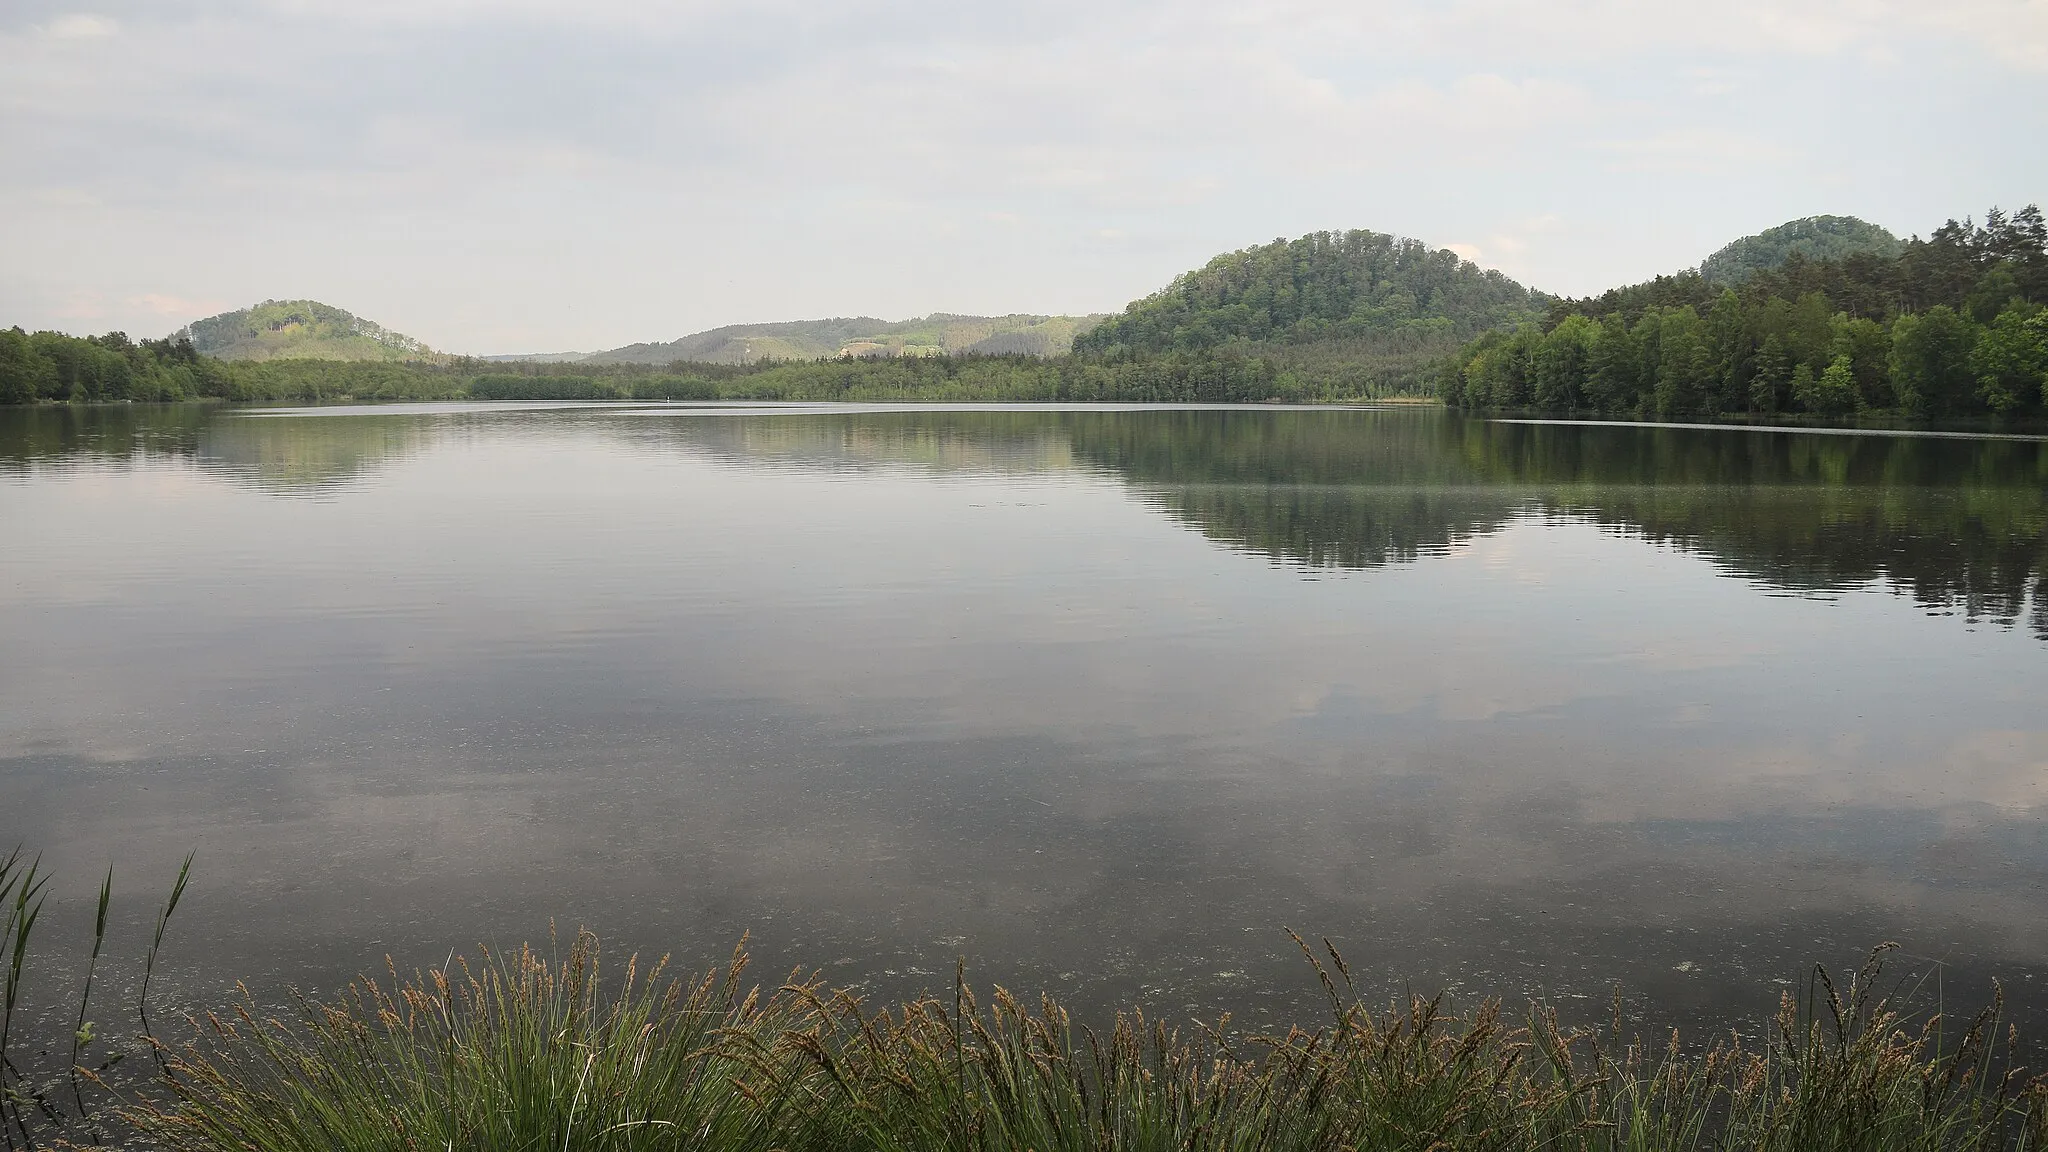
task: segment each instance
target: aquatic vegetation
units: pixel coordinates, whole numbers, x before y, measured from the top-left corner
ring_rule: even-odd
[[[91,1018],[93,995],[106,944],[114,878],[110,869],[99,885],[92,943],[68,1043],[61,1045],[68,1058],[61,1069],[38,1064],[22,1049],[29,1048],[28,1000],[24,997],[36,929],[48,901],[50,876],[41,869],[40,858],[26,857],[19,846],[0,860],[0,948],[4,948],[4,974],[0,974],[0,1147],[36,1149],[43,1141],[64,1137],[66,1146],[98,1145],[109,1132],[125,1129],[117,1113],[120,1095],[110,1089],[105,1077],[131,1055],[159,1047],[151,1033],[148,1011],[149,986],[173,915],[189,881],[194,856],[186,855],[166,902],[159,909],[135,1007],[140,1030],[131,1036],[102,1032]]]
[[[1339,951],[1294,938],[1328,998],[1328,1019],[1273,1035],[1248,1034],[1224,1020],[1182,1028],[1126,1010],[1101,1031],[1077,1022],[1050,996],[1031,1003],[999,987],[980,995],[960,968],[950,991],[879,1009],[800,970],[776,986],[751,983],[744,940],[727,964],[690,976],[628,958],[612,972],[594,935],[460,960],[404,976],[392,964],[331,1000],[306,998],[279,1015],[245,991],[242,1003],[189,1021],[188,1040],[165,1046],[148,1033],[147,982],[191,873],[189,856],[157,916],[136,1011],[144,1030],[129,1043],[100,1035],[88,1018],[113,884],[103,880],[68,1070],[29,1070],[16,1061],[16,1013],[48,878],[18,851],[0,861],[6,964],[0,988],[0,1115],[7,1148],[147,1146],[202,1152],[374,1152],[435,1149],[780,1152],[1301,1152],[1313,1150],[1839,1150],[2048,1148],[2048,1082],[2017,1065],[2017,1036],[1999,1023],[1999,1001],[1969,1020],[1913,1012],[1883,995],[1883,947],[1843,985],[1820,967],[1754,1040],[1654,1044],[1624,1032],[1618,996],[1610,1025],[1568,1028],[1542,1003],[1516,1019],[1492,999],[1460,1012],[1442,996],[1376,1004],[1357,988]],[[158,1056],[110,1076],[123,1057],[145,1048]]]
[[[2015,1069],[1992,1008],[1953,1037],[1939,1015],[1911,1027],[1901,1011],[1875,995],[1882,951],[1841,990],[1819,969],[1806,1004],[1788,997],[1765,1038],[1753,1047],[1732,1039],[1701,1049],[1625,1040],[1619,1029],[1566,1029],[1542,1006],[1512,1024],[1496,1001],[1459,1016],[1439,997],[1376,1010],[1357,994],[1335,949],[1309,957],[1331,998],[1328,1023],[1268,1037],[1236,1035],[1227,1021],[1185,1032],[1127,1012],[1104,1034],[1078,1025],[1049,997],[1031,1005],[997,988],[985,1009],[961,973],[951,994],[880,1010],[801,975],[770,991],[747,985],[743,950],[725,968],[682,980],[631,963],[608,987],[595,938],[581,934],[559,960],[528,950],[382,981],[365,980],[337,1003],[305,1003],[294,1020],[269,1019],[252,1004],[206,1021],[205,1034],[170,1062],[171,1098],[135,1117],[153,1137],[179,1149],[859,1149],[887,1152],[1376,1149],[2038,1149],[2048,1137],[2044,1087]]]
[[[630,960],[615,986],[607,989],[595,939],[580,934],[566,954],[553,960],[530,949],[403,978],[361,981],[336,1004],[306,1002],[290,1023],[267,1017],[253,1002],[206,1019],[204,1035],[170,1064],[171,1103],[138,1111],[138,1125],[175,1147],[288,1149],[527,1148],[670,1148],[769,1149],[776,1146],[800,1100],[778,1089],[798,1082],[773,1038],[802,1025],[803,1004],[789,992],[765,997],[741,985],[745,956],[697,980],[668,979],[661,964],[643,972]]]

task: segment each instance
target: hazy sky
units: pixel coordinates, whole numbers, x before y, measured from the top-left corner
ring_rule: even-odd
[[[455,352],[597,349],[730,323],[831,315],[1112,311],[1218,252],[1316,229],[1361,227],[1418,236],[1549,291],[1583,293],[1692,264],[1726,240],[1800,215],[1843,212],[1922,234],[1951,216],[2048,199],[2048,0],[1715,0],[1711,3],[1136,0],[630,3],[616,0],[83,0],[5,0],[0,28],[0,325],[161,335],[188,320],[269,297],[316,297]]]

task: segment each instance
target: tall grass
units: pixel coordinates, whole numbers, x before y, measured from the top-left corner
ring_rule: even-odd
[[[1049,997],[1030,1004],[997,987],[983,1001],[960,975],[951,994],[872,1011],[856,995],[801,978],[769,990],[746,985],[744,951],[723,968],[682,980],[627,964],[607,981],[596,940],[581,934],[560,959],[525,950],[412,975],[362,981],[335,1003],[305,1002],[291,1019],[268,1019],[252,1005],[205,1021],[204,1034],[172,1059],[174,1097],[134,1115],[143,1129],[172,1149],[786,1150],[790,1152],[1293,1152],[1297,1150],[1882,1150],[2048,1148],[2043,1084],[2016,1071],[1993,1007],[1953,1032],[1946,1017],[1928,1015],[1915,1026],[1879,993],[1882,951],[1842,989],[1818,969],[1806,998],[1787,998],[1759,1042],[1730,1039],[1699,1048],[1626,1039],[1618,1022],[1604,1029],[1567,1029],[1545,1008],[1512,1022],[1495,1001],[1460,1016],[1439,998],[1375,1007],[1359,995],[1335,949],[1308,956],[1331,1001],[1327,1023],[1271,1036],[1240,1036],[1227,1023],[1181,1030],[1129,1011],[1102,1033],[1078,1025]]]
[[[38,862],[15,852],[0,860],[0,1149],[146,1145],[190,1152],[572,1152],[1536,1152],[1751,1152],[2048,1152],[2048,1082],[2021,1071],[1999,998],[1973,1018],[1913,1012],[1884,993],[1884,947],[1842,984],[1820,967],[1752,1039],[1650,1043],[1623,1031],[1619,999],[1605,1028],[1567,1027],[1542,1004],[1513,1019],[1496,1000],[1459,1012],[1442,997],[1380,1004],[1358,990],[1339,951],[1295,939],[1329,1000],[1326,1020],[1273,1035],[1247,1035],[1224,1021],[1178,1028],[1129,1010],[1098,1031],[1076,1023],[1055,1000],[973,990],[962,969],[948,994],[880,1008],[800,973],[768,988],[749,984],[744,943],[725,966],[683,977],[629,958],[613,972],[594,937],[579,932],[565,950],[494,952],[403,976],[392,966],[329,1001],[306,999],[278,1018],[251,999],[192,1021],[191,1039],[168,1049],[149,1035],[148,985],[191,873],[189,856],[155,920],[135,1010],[143,1030],[127,1042],[97,1033],[90,1010],[107,934],[112,875],[102,881],[66,1070],[28,1066],[16,1056],[34,937],[49,890]],[[111,1085],[107,1074],[126,1054],[147,1048],[159,1056]]]
[[[670,979],[660,963],[643,973],[632,960],[607,988],[595,939],[582,933],[560,959],[526,949],[400,978],[362,980],[334,1004],[305,1002],[291,1021],[266,1017],[250,1001],[229,1014],[205,1017],[205,1034],[172,1062],[175,1105],[138,1112],[142,1126],[173,1147],[276,1150],[471,1149],[774,1149],[796,1102],[772,1089],[794,1078],[771,1039],[799,1023],[803,1002],[793,995],[764,996],[741,985],[747,957],[694,980]]]

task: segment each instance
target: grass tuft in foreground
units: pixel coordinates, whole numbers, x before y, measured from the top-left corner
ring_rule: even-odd
[[[464,1149],[768,1149],[786,1125],[795,1101],[782,1099],[773,1088],[793,1079],[772,1038],[804,1024],[802,1003],[789,993],[765,997],[741,986],[746,957],[693,981],[669,979],[659,963],[643,974],[632,960],[607,988],[595,939],[584,933],[559,960],[527,949],[404,978],[365,979],[335,1004],[304,1002],[296,1020],[264,1019],[250,1001],[227,1016],[208,1015],[201,1039],[186,1048],[168,1069],[176,1105],[139,1113],[139,1125],[174,1147],[277,1150]]]
[[[1837,1150],[2048,1148],[2048,1088],[2016,1071],[1994,1007],[1954,1032],[1940,1015],[1914,1026],[1876,994],[1883,950],[1841,990],[1818,969],[1805,1004],[1788,997],[1760,1043],[1730,1039],[1702,1049],[1624,1041],[1618,1024],[1598,1031],[1566,1029],[1543,1007],[1512,1023],[1494,1001],[1460,1017],[1440,998],[1375,1010],[1358,995],[1336,950],[1308,956],[1330,997],[1330,1021],[1266,1038],[1238,1036],[1225,1022],[1184,1032],[1128,1012],[1104,1035],[1078,1025],[1049,997],[1030,1004],[995,988],[985,1008],[961,976],[952,993],[873,1012],[855,996],[800,977],[770,992],[746,985],[744,951],[724,968],[686,980],[633,964],[607,982],[595,938],[580,934],[563,958],[485,953],[478,964],[360,983],[337,1003],[306,1003],[293,1021],[265,1019],[252,1007],[206,1022],[204,1035],[169,1064],[173,1099],[135,1117],[151,1136],[176,1149],[341,1150],[461,1149],[962,1152],[1621,1149]]]

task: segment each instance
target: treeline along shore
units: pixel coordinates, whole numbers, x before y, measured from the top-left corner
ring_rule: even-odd
[[[1847,217],[1809,217],[1733,243],[1695,269],[1581,299],[1551,297],[1420,242],[1367,231],[1319,233],[1226,253],[1076,336],[1069,354],[858,355],[749,363],[489,360],[441,355],[386,333],[379,347],[404,359],[214,359],[191,342],[207,339],[206,321],[164,340],[0,330],[0,404],[198,400],[309,402],[409,400],[751,400],[1137,402],[1343,401],[1426,395],[1468,409],[1669,420],[1747,418],[2038,421],[2048,418],[2048,221],[2032,207],[1943,225],[1928,238],[1900,241],[1879,227]],[[331,309],[372,335],[383,330]]]
[[[1427,391],[1431,366],[1482,330],[1538,318],[1545,297],[1450,253],[1409,239],[1361,231],[1316,233],[1221,255],[1087,332],[1067,355],[977,354],[784,360],[750,364],[577,362],[530,363],[422,355],[404,360],[284,359],[219,361],[177,337],[137,342],[118,332],[84,339],[50,332],[0,331],[0,403],[208,399],[261,402],[474,399],[1094,401],[1238,402],[1362,399]],[[205,323],[188,330],[204,341]]]
[[[445,363],[313,360],[221,361],[201,356],[184,344],[134,340],[119,332],[93,337],[0,330],[0,403],[222,400],[226,401],[315,403],[341,401],[523,400],[1009,401],[1238,402],[1362,399],[1416,392],[1396,381],[1354,387],[1281,370],[1272,359],[1227,348],[1120,360],[983,355],[828,360],[731,365],[683,362],[662,366],[623,364],[512,364],[457,358]]]
[[[2048,223],[2036,205],[2008,215],[1993,209],[1981,224],[1950,221],[1927,239],[1906,241],[1895,255],[1866,251],[1813,260],[1796,252],[1776,266],[1717,275],[1714,267],[1606,292],[1596,298],[1556,300],[1545,321],[1486,331],[1441,367],[1435,390],[1449,403],[1479,409],[1670,419],[1878,414],[1921,419],[2048,417]]]

